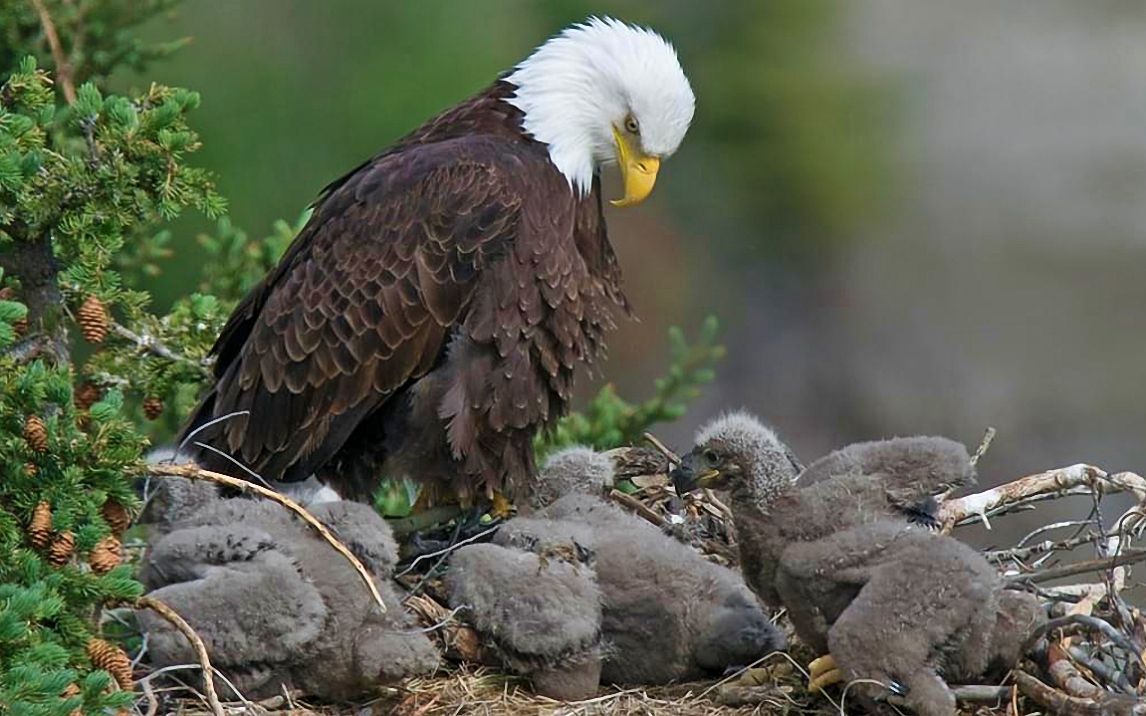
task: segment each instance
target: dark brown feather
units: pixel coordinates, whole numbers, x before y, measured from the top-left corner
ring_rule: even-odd
[[[545,147],[521,133],[519,111],[504,101],[513,87],[502,83],[440,116],[325,189],[310,220],[275,269],[238,306],[216,343],[216,382],[188,426],[192,429],[235,410],[251,412],[205,429],[197,438],[239,459],[266,478],[293,482],[317,472],[346,496],[366,497],[383,474],[441,481],[465,497],[526,484],[533,467],[532,438],[536,431],[562,414],[571,396],[574,369],[597,358],[616,308],[628,313],[616,260],[605,233],[598,186],[587,197],[578,197],[550,162]]]

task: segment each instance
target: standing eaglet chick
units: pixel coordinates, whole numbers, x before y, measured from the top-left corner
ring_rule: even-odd
[[[814,661],[812,691],[839,680],[855,681],[858,692],[873,696],[880,694],[863,681],[873,679],[898,694],[921,716],[953,716],[957,703],[945,680],[974,681],[991,669],[1004,670],[1014,666],[1027,639],[1046,617],[1033,595],[1005,590],[995,570],[977,551],[959,541],[898,521],[881,521],[853,527],[817,541],[793,544],[784,550],[776,583],[794,624],[815,628],[826,640],[830,655]]]
[[[805,485],[799,461],[774,432],[748,413],[737,412],[713,420],[698,432],[693,449],[683,457],[682,465],[672,474],[679,495],[700,487],[728,490],[740,545],[741,568],[750,588],[769,605],[779,606],[780,600],[775,587],[775,574],[781,552],[789,543],[815,540],[849,527],[885,519],[912,519],[926,501],[950,488],[974,483],[974,471],[964,446],[945,438],[919,437],[860,444],[832,454],[803,471],[812,481]]]
[[[740,544],[742,570],[751,588],[768,603],[787,607],[799,638],[822,654],[835,647],[834,628],[855,602],[858,616],[845,621],[840,633],[852,636],[856,621],[882,634],[876,605],[887,604],[881,618],[899,625],[908,654],[901,665],[930,664],[933,649],[951,649],[951,658],[939,666],[951,673],[982,673],[997,622],[1011,634],[1036,621],[1037,603],[1019,598],[1000,599],[997,578],[987,563],[974,551],[949,538],[935,536],[910,524],[911,507],[925,498],[974,479],[969,456],[961,446],[940,438],[917,438],[868,444],[851,452],[841,451],[815,467],[813,483],[796,482],[799,464],[774,432],[749,415],[735,413],[707,425],[673,477],[679,493],[701,486],[727,490]],[[904,667],[916,676],[896,674],[897,679],[922,679],[914,688],[922,708],[941,709],[949,692]],[[812,663],[813,687],[818,688],[841,676],[829,655]],[[851,675],[869,668],[850,647],[858,637],[842,637],[846,656],[835,658]],[[995,652],[1000,661],[1013,660],[1015,639],[1001,640]],[[976,615],[967,618],[964,605],[979,598]],[[871,651],[889,651],[870,643],[871,635],[863,645]],[[861,599],[869,579],[876,585]],[[951,603],[925,601],[931,595]],[[894,603],[897,589],[905,602]],[[950,607],[954,614],[935,616]],[[870,475],[861,471],[879,465]],[[893,581],[910,574],[906,583]],[[953,637],[962,628],[968,634]],[[878,579],[869,571],[879,568]]]
[[[496,543],[544,555],[564,551],[590,552],[602,599],[603,683],[661,685],[721,673],[729,667],[746,665],[785,645],[784,634],[771,623],[748,588],[734,571],[705,560],[698,552],[668,536],[649,523],[589,494],[568,494],[533,516],[512,519],[495,536]]]
[[[310,512],[338,535],[372,573],[388,610],[381,614],[355,570],[312,530],[277,504],[240,498],[218,499],[173,480],[162,487],[172,489],[171,509],[153,514],[164,533],[151,544],[142,564],[141,579],[152,595],[180,613],[202,637],[213,661],[247,698],[264,698],[289,687],[329,701],[357,698],[379,684],[435,669],[439,658],[428,638],[417,630],[389,581],[397,551],[387,525],[369,506],[341,501],[314,506]],[[146,610],[138,614],[149,638],[149,657],[156,668],[195,661],[190,644],[171,625]]]
[[[446,581],[450,607],[463,608],[470,622],[507,668],[529,677],[538,693],[555,699],[569,701],[587,698],[596,694],[601,672],[600,651],[601,597],[590,568],[580,560],[588,556],[574,551],[543,556],[490,544],[476,544],[458,549],[450,558]]]

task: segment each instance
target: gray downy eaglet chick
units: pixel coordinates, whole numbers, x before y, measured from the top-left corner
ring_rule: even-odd
[[[954,716],[957,702],[946,681],[975,682],[990,670],[1003,671],[1014,666],[1027,639],[1045,620],[1045,613],[1031,594],[1004,590],[996,571],[977,551],[957,540],[896,520],[859,525],[813,542],[795,543],[784,550],[776,582],[794,623],[813,624],[825,634],[830,656],[817,659],[812,691],[837,681],[874,680],[901,696],[920,716]],[[883,689],[861,682],[853,685],[858,693],[873,697],[883,695]]]
[[[748,413],[736,412],[712,421],[698,431],[693,448],[672,476],[679,495],[700,487],[729,490],[740,545],[741,567],[749,587],[770,606],[781,605],[775,586],[775,574],[781,552],[791,542],[811,541],[853,526],[885,519],[910,520],[930,498],[952,487],[974,484],[974,473],[966,447],[943,437],[900,438],[862,445],[836,452],[807,469],[807,485],[798,459],[773,431]],[[871,472],[862,471],[866,464],[880,468]]]
[[[770,622],[754,596],[735,572],[705,560],[698,552],[668,536],[649,523],[593,495],[570,493],[531,517],[519,517],[505,524],[494,538],[497,543],[543,555],[571,551],[592,553],[591,562],[602,597],[603,682],[618,684],[661,684],[719,674],[730,667],[744,665],[785,646],[784,634]]]
[[[602,495],[614,485],[615,471],[613,461],[606,455],[584,446],[572,446],[558,451],[551,455],[530,485],[530,506],[534,509],[540,509],[566,494],[577,493]]]
[[[352,567],[308,527],[277,504],[242,498],[221,499],[176,480],[163,483],[172,490],[171,511],[152,513],[161,531],[144,558],[140,577],[151,593],[183,615],[202,637],[214,662],[248,698],[263,698],[289,687],[326,700],[354,699],[378,684],[432,671],[438,664],[438,653],[405,612],[390,580],[397,550],[386,523],[367,505],[340,501],[314,506],[310,512],[337,534],[373,574],[388,610],[381,614]],[[195,661],[190,644],[165,621],[145,610],[138,615],[149,637],[149,657],[156,667]]]
[[[490,544],[478,544],[461,547],[451,556],[445,582],[451,608],[462,608],[465,616],[501,661],[501,665],[531,678],[535,692],[567,702],[595,696],[601,673],[600,650],[601,596],[590,568],[580,560],[588,555],[571,552],[544,556]]]
[[[808,465],[799,475],[798,484],[802,487],[828,479],[846,476],[867,476],[879,479],[883,476],[894,476],[898,487],[889,487],[889,498],[896,513],[912,522],[928,527],[938,527],[937,516],[939,503],[934,494],[926,492],[929,485],[940,484],[954,476],[966,475],[964,484],[974,483],[974,474],[968,453],[962,444],[942,437],[916,436],[854,443],[832,452]]]
[[[854,623],[874,630],[862,644],[870,651],[888,651],[870,640],[883,631],[879,619],[906,618],[910,623],[897,626],[916,662],[898,664],[897,684],[916,679],[916,697],[922,708],[945,708],[946,686],[924,678],[921,664],[953,674],[981,673],[993,654],[995,661],[1013,663],[1022,635],[1038,617],[1037,603],[1022,596],[1000,596],[997,578],[987,563],[970,548],[912,525],[912,506],[948,488],[974,480],[965,448],[943,438],[910,438],[871,443],[835,453],[819,463],[811,483],[797,482],[799,464],[774,432],[749,415],[733,413],[701,429],[695,445],[673,478],[681,494],[698,486],[727,489],[740,544],[742,569],[749,584],[768,603],[787,607],[800,639],[822,654],[834,646],[832,626],[858,601],[854,615],[841,627],[847,656],[825,657],[813,663],[813,687],[818,688],[842,676],[840,669],[851,676],[867,669],[866,678],[880,678],[872,666],[855,655]],[[968,616],[965,607],[981,594],[989,595],[975,605],[976,614]],[[914,587],[885,585],[906,574]],[[943,663],[935,663],[934,649],[951,649]],[[941,592],[950,603],[927,603],[930,594]],[[992,635],[996,628],[1010,637],[996,640]],[[862,600],[868,578],[876,584]],[[952,638],[952,629],[966,629],[966,635]],[[871,604],[885,604],[882,614]],[[949,607],[952,614],[936,615]]]

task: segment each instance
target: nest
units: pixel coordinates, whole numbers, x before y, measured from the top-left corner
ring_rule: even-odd
[[[1013,588],[1031,590],[1045,602],[1052,620],[1027,646],[1025,658],[1000,683],[952,685],[962,713],[1146,714],[1146,617],[1132,599],[1128,565],[1146,558],[1146,551],[1131,546],[1146,530],[1146,479],[1131,472],[1111,473],[1082,464],[1030,475],[979,493],[941,501],[940,517],[944,533],[975,523],[991,529],[1024,513],[1023,525],[1031,525],[1030,512],[1048,501],[1077,498],[1090,502],[1083,518],[1045,522],[1029,530],[1013,544],[983,551]],[[791,653],[772,653],[752,666],[753,683],[744,684],[739,672],[717,680],[660,687],[603,688],[594,699],[565,704],[532,694],[524,680],[494,670],[478,635],[444,605],[439,576],[449,553],[462,544],[489,539],[494,529],[487,523],[473,535],[448,527],[449,545],[436,552],[419,556],[397,572],[397,578],[411,594],[406,603],[435,638],[451,663],[435,677],[410,679],[398,687],[384,687],[373,701],[350,705],[314,705],[284,695],[262,703],[236,703],[247,710],[428,716],[455,714],[725,714],[772,713],[837,714],[848,710],[848,688],[817,696],[807,694],[805,665],[816,656],[791,638]],[[647,448],[622,449],[611,453],[618,465],[641,465],[641,470],[625,470],[624,488],[611,491],[611,500],[695,546],[714,562],[735,565],[736,547],[729,511],[714,495],[683,500],[674,493],[664,469],[676,457],[654,441],[664,459],[651,458]],[[191,714],[205,712],[203,697],[167,703],[165,710]],[[159,698],[144,675],[140,711],[156,714]],[[1116,493],[1131,497],[1131,505],[1112,518],[1106,496]],[[776,622],[787,627],[783,612],[776,615]]]

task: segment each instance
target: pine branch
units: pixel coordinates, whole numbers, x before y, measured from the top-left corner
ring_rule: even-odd
[[[111,327],[115,334],[133,343],[142,350],[164,359],[174,362],[190,366],[203,373],[205,377],[209,374],[210,362],[206,360],[198,361],[176,352],[154,337],[149,335],[141,335],[116,322],[112,322]]]

